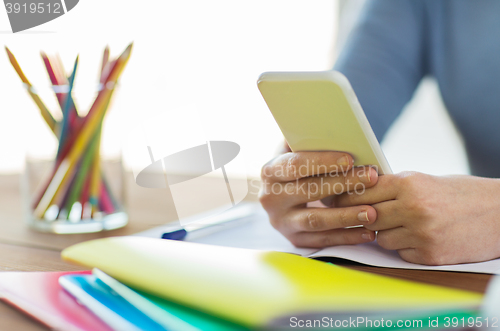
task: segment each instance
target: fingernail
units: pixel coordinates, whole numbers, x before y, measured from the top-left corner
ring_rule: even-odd
[[[373,240],[372,237],[371,233],[363,233],[361,236],[362,238],[366,240],[371,240],[369,241]]]
[[[363,183],[370,183],[371,181],[371,169],[366,170],[362,171],[362,173],[358,176],[359,180]]]
[[[358,220],[362,222],[369,222],[368,213],[367,211],[364,211],[360,212],[357,216]]]
[[[337,164],[341,166],[349,166],[350,163],[348,157],[346,156],[344,156],[342,157],[337,160]]]

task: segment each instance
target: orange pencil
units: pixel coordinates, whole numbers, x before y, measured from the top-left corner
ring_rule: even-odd
[[[104,51],[103,54],[103,59],[101,67],[100,80],[101,84],[103,81],[103,73],[106,66],[109,61],[109,48],[110,47],[106,46]]]

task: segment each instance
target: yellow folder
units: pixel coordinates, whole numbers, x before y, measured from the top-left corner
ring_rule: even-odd
[[[84,242],[65,249],[61,254],[64,260],[92,268],[98,268],[128,286],[248,326],[262,326],[277,318],[309,313],[330,312],[366,311],[409,308],[457,308],[478,306],[482,298],[481,294],[406,281],[352,270],[286,253],[232,248],[176,241],[138,237],[115,237]]]

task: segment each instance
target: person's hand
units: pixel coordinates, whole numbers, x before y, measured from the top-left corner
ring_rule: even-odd
[[[301,247],[322,247],[346,244],[355,244],[373,241],[375,237],[374,231],[358,226],[372,224],[377,218],[375,209],[368,205],[351,206],[343,208],[317,208],[307,207],[308,202],[316,201],[337,194],[358,194],[362,192],[368,187],[375,185],[377,181],[377,174],[375,170],[369,167],[352,168],[353,160],[349,154],[338,152],[301,152],[293,153],[289,152],[276,157],[263,167],[261,176],[263,184],[260,194],[260,202],[269,215],[271,224],[296,246]]]
[[[500,183],[498,179],[491,179],[469,176],[456,176],[438,177],[412,172],[405,172],[395,175],[385,175],[379,177],[377,185],[367,189],[363,195],[343,195],[336,198],[335,205],[345,207],[366,204],[371,205],[377,210],[377,220],[373,223],[365,225],[367,229],[378,231],[377,240],[381,247],[391,250],[396,250],[403,259],[409,262],[432,265],[454,264],[484,261],[500,257]]]

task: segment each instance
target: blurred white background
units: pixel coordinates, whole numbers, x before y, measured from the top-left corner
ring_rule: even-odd
[[[261,165],[273,156],[283,138],[256,87],[257,77],[265,71],[329,70],[334,62],[336,49],[345,39],[360,4],[359,0],[336,1],[328,0],[306,1],[291,0],[217,1],[150,1],[86,0],[80,2],[73,10],[58,19],[25,32],[12,35],[5,11],[0,8],[0,44],[8,46],[17,58],[26,75],[38,89],[47,106],[57,115],[61,112],[49,87],[49,81],[39,54],[40,50],[60,54],[66,69],[71,68],[76,55],[80,53],[80,63],[75,84],[74,96],[81,111],[86,111],[95,96],[95,87],[103,49],[108,44],[114,57],[130,42],[134,42],[133,54],[121,80],[121,84],[105,123],[102,152],[110,157],[122,151],[127,165],[134,169],[150,162],[146,147],[140,153],[126,146],[132,132],[145,121],[158,117],[165,118],[164,128],[171,136],[186,137],[185,126],[176,124],[176,116],[188,106],[201,113],[212,137],[237,142],[247,163],[246,169],[238,169],[240,175],[258,176]],[[418,92],[386,137],[383,147],[394,171],[415,170],[433,174],[467,173],[468,169],[461,141],[442,105],[437,88],[432,80],[425,80]],[[56,141],[41,118],[35,105],[23,88],[4,51],[0,49],[0,172],[21,172],[26,154],[49,158],[56,151]],[[164,143],[174,146],[181,143],[173,139]]]

